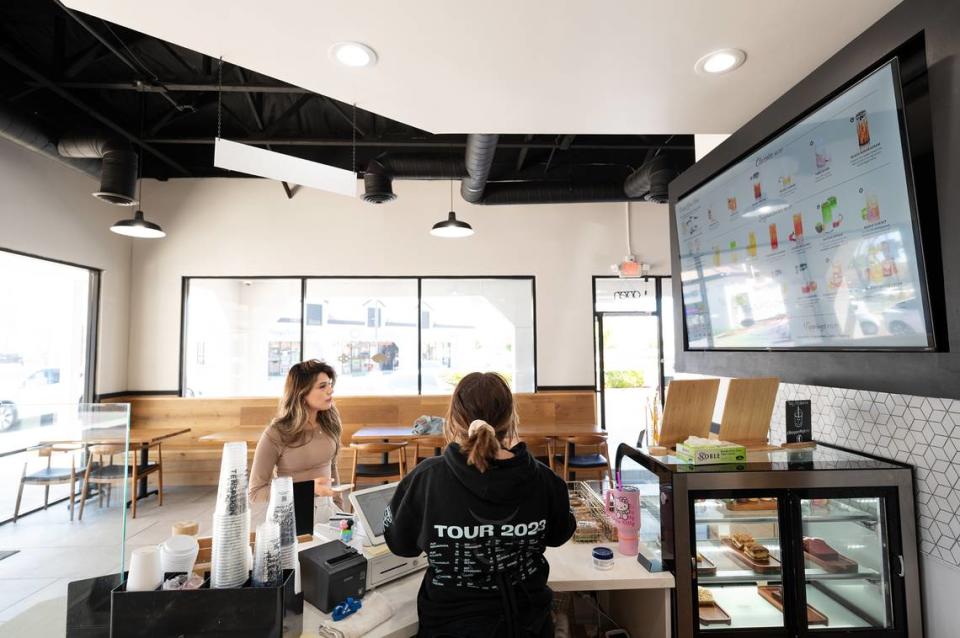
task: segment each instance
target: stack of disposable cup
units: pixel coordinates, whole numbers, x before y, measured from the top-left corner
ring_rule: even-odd
[[[215,588],[230,588],[243,586],[248,577],[247,553],[249,546],[250,524],[250,513],[248,503],[247,446],[245,442],[225,443],[223,450],[219,484],[216,505],[213,517],[213,542],[211,566],[211,586]]]
[[[297,547],[293,487],[292,477],[276,477],[271,484],[271,493],[266,515],[266,520],[276,522],[280,529],[280,540],[282,564],[282,569],[295,569],[297,561]]]
[[[252,577],[253,585],[257,587],[276,587],[282,583],[282,565],[280,539],[280,527],[276,522],[268,519],[257,527],[256,536],[256,548],[254,554],[254,561]]]

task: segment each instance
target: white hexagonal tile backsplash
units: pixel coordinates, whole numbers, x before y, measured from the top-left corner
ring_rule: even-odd
[[[960,567],[960,401],[817,386],[782,383],[780,387],[771,427],[771,441],[785,441],[784,401],[811,399],[813,433],[815,439],[916,466],[916,501],[920,529],[921,553]]]

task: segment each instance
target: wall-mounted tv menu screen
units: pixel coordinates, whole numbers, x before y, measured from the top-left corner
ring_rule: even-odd
[[[735,350],[932,349],[934,345],[900,91],[898,65],[894,59],[843,91],[722,172],[679,198],[674,208],[679,244],[686,345],[687,350]]]

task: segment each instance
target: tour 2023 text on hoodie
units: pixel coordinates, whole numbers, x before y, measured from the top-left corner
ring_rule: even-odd
[[[513,458],[493,461],[484,474],[467,462],[457,443],[450,443],[442,456],[421,461],[400,483],[385,513],[385,538],[392,553],[410,558],[425,552],[429,562],[417,599],[421,632],[432,636],[431,628],[461,627],[464,635],[537,636],[550,624],[548,620],[552,593],[547,585],[549,566],[544,556],[545,546],[562,546],[576,529],[565,482],[529,454],[523,442],[512,448]]]

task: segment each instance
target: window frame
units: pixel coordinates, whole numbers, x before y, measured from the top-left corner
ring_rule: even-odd
[[[91,403],[97,399],[96,388],[96,379],[98,355],[100,306],[101,302],[101,280],[103,269],[68,261],[16,250],[0,246],[0,251],[11,254],[86,270],[88,275],[88,283],[87,331],[85,349],[84,383],[82,403]]]
[[[384,279],[416,281],[417,287],[417,396],[423,396],[422,355],[423,280],[526,280],[530,282],[533,325],[533,392],[538,390],[538,345],[536,277],[532,275],[284,275],[254,275],[250,276],[232,275],[183,275],[181,279],[181,293],[178,396],[184,397],[186,372],[186,347],[187,327],[186,323],[190,284],[191,280],[299,280],[301,292],[300,301],[301,310],[300,333],[300,360],[303,360],[304,344],[304,334],[306,323],[306,293],[308,280],[375,280]]]

